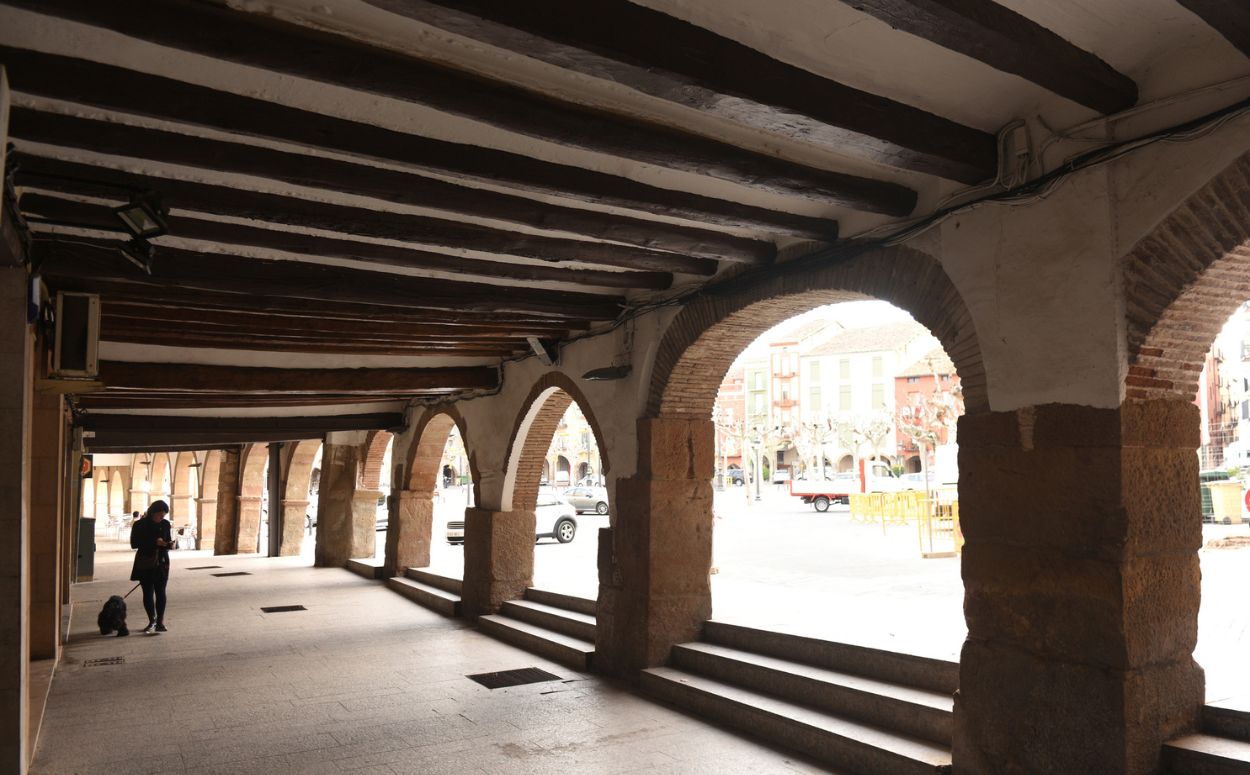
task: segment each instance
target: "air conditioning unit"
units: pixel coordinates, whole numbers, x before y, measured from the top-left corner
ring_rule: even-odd
[[[95,379],[98,375],[98,353],[100,322],[100,302],[98,294],[59,292],[56,297],[55,330],[52,377],[59,378]]]

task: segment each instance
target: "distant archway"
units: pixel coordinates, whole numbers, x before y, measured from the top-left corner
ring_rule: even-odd
[[[254,443],[244,449],[241,466],[239,506],[238,511],[238,533],[237,548],[240,553],[264,552],[265,548],[260,546],[262,510],[264,498],[267,489],[265,480],[268,460],[268,446],[263,443]]]
[[[310,491],[313,467],[323,443],[318,439],[310,439],[297,442],[290,454],[283,491],[282,506],[282,538],[279,552],[280,556],[296,556],[302,552],[305,536],[314,520],[316,504],[312,500]]]

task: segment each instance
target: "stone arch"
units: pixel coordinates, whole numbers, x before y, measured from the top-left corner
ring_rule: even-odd
[[[170,476],[170,459],[168,453],[161,452],[154,454],[150,465],[149,484],[150,501],[163,500],[168,503],[171,495]]]
[[[280,556],[295,556],[301,553],[309,516],[311,484],[313,465],[323,442],[319,439],[309,439],[296,442],[288,457],[282,496],[282,515],[283,525],[281,545],[279,551]],[[270,502],[275,501],[271,494]]]
[[[365,453],[361,462],[360,483],[363,488],[369,490],[378,490],[383,484],[382,477],[384,473],[382,469],[387,447],[393,442],[393,434],[388,431],[376,430],[371,432],[367,438],[365,446]],[[385,484],[390,485],[389,476]]]
[[[179,527],[195,523],[196,506],[195,497],[198,490],[198,482],[193,481],[196,477],[195,472],[199,467],[191,465],[197,462],[194,452],[179,452],[174,460],[170,498],[171,513],[170,518],[173,524]]]
[[[464,421],[454,406],[431,407],[418,422],[413,436],[414,441],[408,452],[406,463],[405,490],[432,495],[437,484],[444,449],[453,426],[458,428],[461,438],[466,441],[468,463],[476,497],[479,479],[475,456],[467,446],[466,426]]]
[[[144,456],[136,453],[132,458],[129,474],[130,482],[130,510],[143,513],[151,499],[150,487],[151,460],[144,460]]]
[[[795,315],[818,306],[849,300],[882,299],[908,312],[940,341],[960,376],[967,412],[989,411],[986,380],[980,347],[972,318],[959,293],[935,257],[901,246],[873,250],[844,260],[830,260],[818,267],[796,262],[776,268],[766,279],[752,277],[750,283],[729,284],[690,303],[674,318],[658,347],[645,416],[679,419],[710,419],[716,393],[732,361],[761,333]]]
[[[111,469],[109,469],[98,476],[95,485],[94,499],[97,518],[103,518],[109,516],[109,479],[111,475]]]
[[[197,543],[196,548],[212,548],[215,543],[216,521],[219,493],[222,453],[214,449],[202,455],[198,486],[195,528]]]
[[[259,539],[262,501],[265,490],[265,473],[268,456],[267,444],[258,442],[250,445],[244,449],[241,463],[240,488],[238,515],[238,534],[237,545],[238,551],[249,553],[259,551]]]
[[[854,468],[854,459],[852,455],[847,454],[842,456],[837,463],[837,472],[851,472]]]
[[[124,515],[126,506],[124,485],[121,471],[118,469],[113,469],[109,481],[109,515]]]
[[[1124,379],[1125,397],[1137,399],[1161,398],[1191,401],[1196,393],[1205,356],[1227,319],[1250,298],[1250,193],[1250,154],[1244,154],[1186,200],[1134,246],[1121,262],[1126,304],[1128,371]]]
[[[560,372],[550,372],[538,380],[523,403],[510,439],[501,505],[501,511],[533,511],[536,506],[541,473],[547,452],[560,420],[570,405],[576,402],[586,418],[601,454],[601,465],[604,475],[610,468],[607,451],[597,419],[591,411],[589,402],[570,378]]]

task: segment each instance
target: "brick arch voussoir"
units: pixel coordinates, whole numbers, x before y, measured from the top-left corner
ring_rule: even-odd
[[[306,439],[297,442],[287,464],[283,492],[283,501],[303,501],[308,500],[313,464],[317,453],[323,442],[319,439]]]
[[[773,274],[748,286],[706,295],[686,306],[672,321],[658,347],[645,416],[690,419],[709,419],[718,388],[733,361],[760,334],[782,321],[818,306],[850,300],[882,299],[908,312],[941,342],[960,377],[968,412],[989,411],[988,393],[981,351],[972,318],[957,289],[934,257],[908,247],[895,247],[876,250],[821,267],[778,267]]]
[[[1205,355],[1227,320],[1250,296],[1250,152],[1240,157],[1183,202],[1134,246],[1122,261],[1129,366],[1124,383],[1125,398],[1191,400],[1197,391]]]
[[[382,466],[387,446],[393,440],[393,433],[383,430],[374,430],[368,435],[365,445],[365,454],[361,457],[359,480],[361,485],[367,490],[378,490],[381,485]]]
[[[443,454],[448,438],[453,427],[458,429],[465,449],[476,499],[480,494],[477,490],[480,482],[475,451],[470,444],[465,421],[453,404],[431,406],[421,417],[415,426],[412,443],[407,456],[406,490],[432,496],[436,487]]]
[[[509,467],[516,466],[516,472],[512,482],[511,505],[512,510],[532,511],[536,506],[543,464],[560,421],[570,405],[576,402],[586,419],[598,446],[603,473],[610,471],[610,461],[600,426],[587,398],[572,379],[560,372],[549,372],[537,380],[521,407],[513,426],[506,459]],[[524,423],[532,408],[540,400],[541,405],[521,440]]]

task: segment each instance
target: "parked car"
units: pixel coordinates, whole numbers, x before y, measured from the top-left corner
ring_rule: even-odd
[[[565,490],[563,496],[574,508],[577,513],[588,512],[592,511],[600,515],[607,514],[609,509],[607,492],[605,487],[579,486]]]
[[[743,470],[738,468],[730,468],[725,473],[725,481],[729,484],[735,486],[744,486],[746,482],[746,478]],[[713,481],[719,485],[722,480],[720,472],[717,473]]]
[[[540,491],[535,511],[536,523],[539,527],[550,525],[552,529],[548,532],[538,532],[535,539],[554,538],[561,543],[567,543],[573,540],[577,531],[576,511],[571,504],[555,493]],[[465,522],[461,520],[447,522],[447,541],[451,544],[462,544],[465,539]]]

